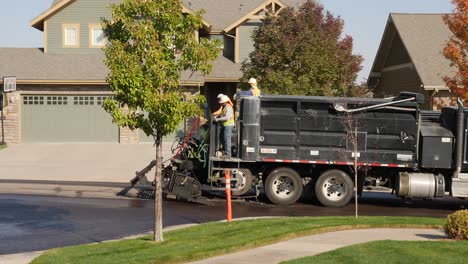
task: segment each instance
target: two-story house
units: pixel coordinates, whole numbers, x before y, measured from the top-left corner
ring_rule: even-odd
[[[443,20],[443,14],[408,14],[390,13],[376,57],[368,79],[368,85],[374,89],[374,97],[383,97],[396,96],[402,91],[410,91],[425,94],[426,102],[422,107],[429,109],[435,108],[440,105],[449,103],[452,95],[443,80],[443,76],[452,76],[455,70],[450,65],[450,61],[443,56],[442,51],[452,34]]]
[[[108,71],[103,62],[104,58],[102,48],[107,44],[100,23],[102,17],[110,18],[111,14],[107,6],[111,3],[118,3],[120,0],[54,0],[50,8],[32,20],[30,25],[44,33],[44,48],[0,48],[0,78],[7,76],[17,76],[17,91],[5,94],[5,141],[10,144],[22,142],[111,142],[132,143],[152,141],[141,132],[118,127],[113,123],[110,115],[102,109],[102,101],[113,95],[106,81]],[[205,10],[204,27],[197,33],[199,37],[220,39],[223,43],[223,52],[213,63],[213,70],[208,76],[202,76],[198,74],[182,73],[181,83],[187,93],[203,93],[213,109],[217,93],[233,94],[242,75],[240,68],[242,63],[253,49],[252,33],[267,13],[276,14],[287,6],[298,7],[306,0],[183,0],[183,12],[192,12],[196,10]]]

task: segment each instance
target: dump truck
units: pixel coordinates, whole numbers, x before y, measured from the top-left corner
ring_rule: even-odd
[[[427,111],[420,108],[425,99],[422,94],[403,92],[398,96],[384,99],[311,96],[267,96],[238,98],[236,131],[233,137],[234,158],[219,158],[220,143],[218,135],[220,128],[213,122],[206,126],[206,136],[202,139],[190,139],[179,155],[171,159],[171,164],[164,168],[164,191],[188,199],[197,199],[206,190],[222,191],[225,187],[224,173],[228,170],[231,176],[231,188],[233,196],[258,195],[261,188],[269,200],[276,205],[289,205],[296,202],[304,193],[317,199],[322,205],[330,207],[342,207],[352,199],[355,184],[360,195],[364,189],[375,187],[387,188],[398,197],[425,198],[437,198],[448,196],[468,199],[468,110],[458,100],[458,107],[445,107],[440,111]],[[354,177],[357,173],[357,183]]]

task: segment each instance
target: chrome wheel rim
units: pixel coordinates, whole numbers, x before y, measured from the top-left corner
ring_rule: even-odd
[[[239,170],[234,170],[236,171],[232,171],[231,186],[234,189],[241,189],[246,186],[245,185],[247,180],[246,179],[245,173]]]
[[[328,199],[332,201],[338,201],[342,199],[346,196],[348,189],[345,182],[342,179],[334,177],[326,180],[322,186],[322,192],[327,198]]]
[[[280,198],[287,198],[292,195],[296,188],[294,184],[294,183],[290,177],[282,176],[279,177],[273,181],[272,187],[273,191],[279,199]]]

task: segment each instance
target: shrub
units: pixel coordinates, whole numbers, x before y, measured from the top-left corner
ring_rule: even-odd
[[[455,213],[448,215],[447,220],[445,224],[445,231],[447,235],[451,238],[458,240],[468,240],[468,209],[463,209],[465,210],[460,210],[455,212]]]

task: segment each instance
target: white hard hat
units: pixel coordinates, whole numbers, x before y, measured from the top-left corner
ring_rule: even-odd
[[[217,95],[217,99],[219,99],[225,95],[221,93]]]
[[[250,84],[257,84],[257,80],[254,78],[250,78],[248,82]]]
[[[219,103],[225,103],[229,101],[229,97],[225,95],[224,95],[219,99]]]

